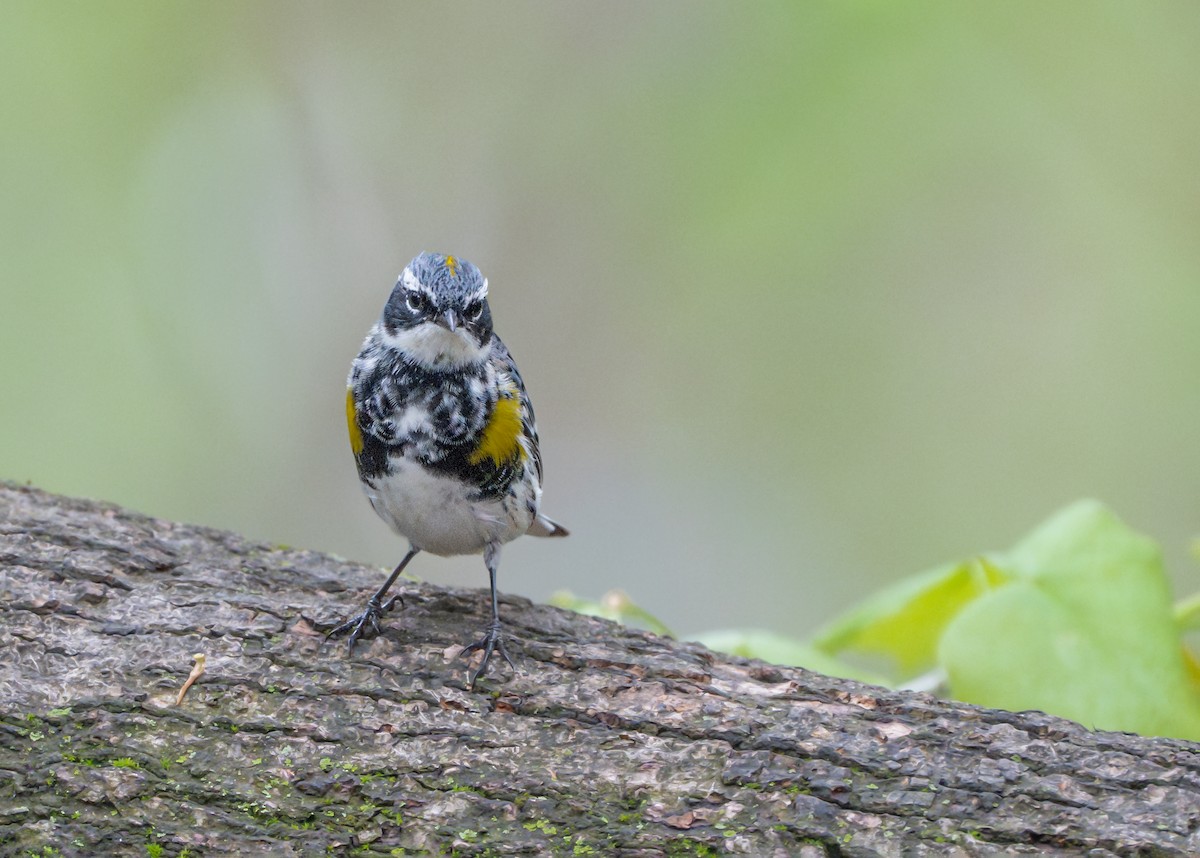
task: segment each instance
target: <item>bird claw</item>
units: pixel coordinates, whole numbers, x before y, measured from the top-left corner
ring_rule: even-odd
[[[475,652],[482,652],[483,656],[479,666],[470,674],[470,685],[473,689],[479,677],[486,673],[493,652],[499,652],[514,673],[517,669],[505,646],[499,623],[490,623],[487,628],[482,638],[468,645],[461,650],[459,656],[464,658]]]
[[[326,639],[348,635],[348,652],[352,656],[356,644],[360,638],[378,636],[382,631],[379,621],[385,613],[392,610],[398,600],[403,607],[404,602],[402,596],[396,595],[383,604],[375,595],[368,601],[366,609],[361,613],[352,617],[326,633]]]

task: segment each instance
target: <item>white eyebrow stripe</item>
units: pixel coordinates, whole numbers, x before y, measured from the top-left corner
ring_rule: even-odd
[[[410,268],[406,266],[400,277],[401,284],[409,291],[418,291],[423,293],[430,297],[431,299],[435,297],[432,290],[418,280]]]
[[[482,286],[472,295],[472,300],[483,300],[487,297],[488,291],[488,282],[486,278],[484,278]]]

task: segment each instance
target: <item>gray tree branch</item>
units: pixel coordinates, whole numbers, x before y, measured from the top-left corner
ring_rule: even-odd
[[[388,616],[384,633],[347,658],[344,642],[327,642],[320,630],[360,609],[385,572],[309,552],[274,549],[228,533],[149,518],[111,506],[0,484],[0,853],[85,855],[452,854],[925,856],[1014,855],[1200,855],[1200,745],[1100,732],[1042,714],[993,711],[719,655],[700,648],[507,596],[502,607],[522,673],[497,670],[472,693],[455,653],[485,622],[483,594],[403,583],[406,605]],[[205,655],[205,671],[176,706],[196,653]]]

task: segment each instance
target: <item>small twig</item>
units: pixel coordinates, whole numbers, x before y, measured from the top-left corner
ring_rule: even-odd
[[[186,693],[199,677],[204,673],[206,657],[203,653],[195,653],[193,657],[195,664],[190,674],[181,688],[178,694],[176,701],[177,706],[181,704]]]

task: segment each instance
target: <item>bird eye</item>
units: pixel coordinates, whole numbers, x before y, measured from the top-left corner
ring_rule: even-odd
[[[483,303],[480,301],[471,301],[464,309],[464,315],[467,320],[472,321],[478,321],[482,315],[483,309]]]
[[[428,304],[427,296],[422,293],[413,291],[406,294],[406,302],[409,310],[415,313],[423,312],[427,308]]]

